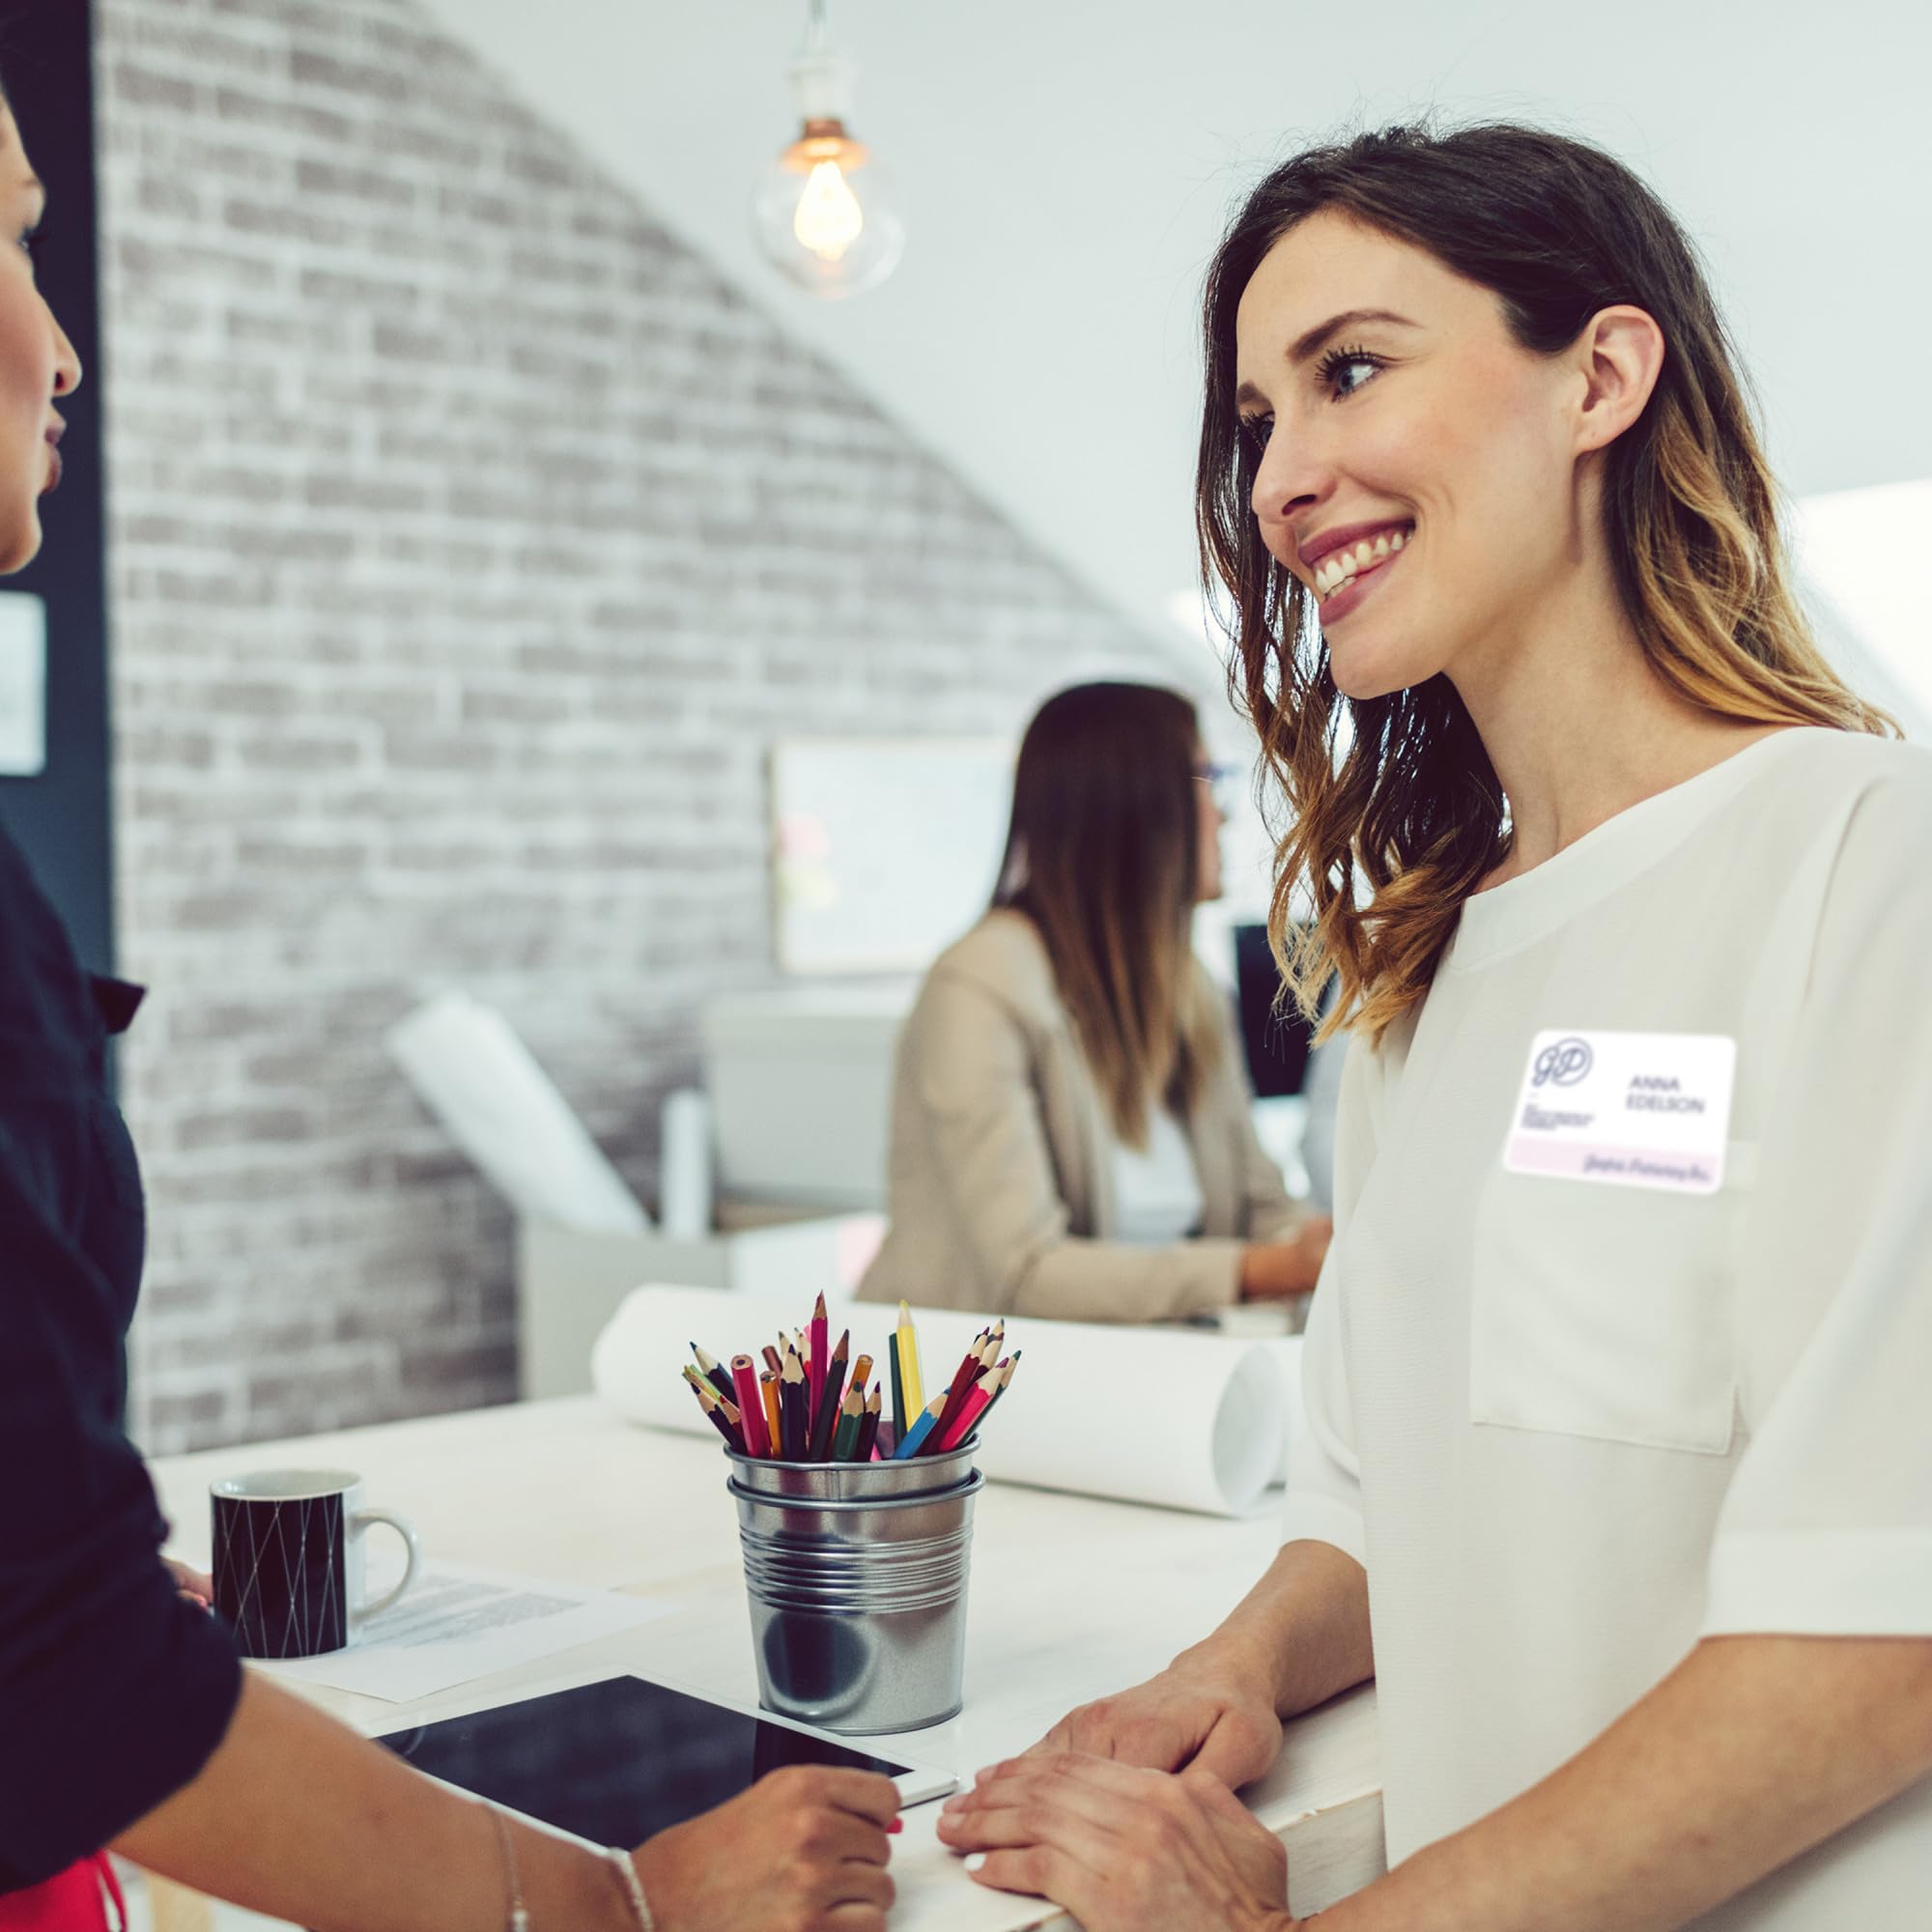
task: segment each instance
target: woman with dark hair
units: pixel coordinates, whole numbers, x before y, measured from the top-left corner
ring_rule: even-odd
[[[1332,974],[1350,1044],[1338,1128],[1335,1245],[1307,1326],[1305,1404],[1278,1559],[1223,1626],[1149,1684],[1078,1711],[952,1804],[940,1830],[992,1886],[1050,1892],[1092,1931],[1291,1926],[1279,1848],[1229,1794],[1273,1760],[1285,1718],[1376,1676],[1389,1875],[1321,1915],[1337,1931],[1615,1932],[1692,1925],[1714,1932],[1908,1932],[1932,1901],[1932,757],[1900,744],[1822,660],[1793,598],[1768,473],[1729,347],[1690,243],[1652,191],[1600,150],[1525,128],[1372,133],[1291,159],[1250,196],[1209,271],[1198,507],[1206,572],[1230,602],[1238,678],[1288,808],[1273,928],[1308,1006]],[[1291,944],[1284,912],[1298,889],[1317,916]]]
[[[162,1562],[163,1525],[146,1467],[120,1429],[121,1350],[139,1281],[145,1233],[138,1167],[103,1079],[104,1035],[131,1015],[134,989],[86,976],[14,845],[0,833],[0,1932],[97,1932],[124,1922],[103,1845],[198,1889],[326,1932],[489,1932],[498,1926],[645,1932],[764,1932],[775,1923],[825,1932],[880,1932],[893,1895],[887,1830],[898,1798],[889,1778],[841,1769],[775,1772],[735,1800],[631,1850],[605,1852],[525,1826],[433,1780],[241,1665],[227,1632],[181,1588],[200,1580]],[[0,213],[13,239],[0,261],[0,573],[20,569],[41,547],[40,500],[60,479],[58,401],[80,386],[81,367],[35,283],[31,237],[45,205],[10,108],[0,99]]]
[[[1193,956],[1190,935],[1194,907],[1220,895],[1220,814],[1193,707],[1176,692],[1129,683],[1090,683],[1048,698],[1027,728],[1017,761],[1009,831],[993,909],[932,967],[898,1045],[889,1164],[890,1231],[860,1290],[861,1298],[1082,1321],[1145,1321],[1230,1306],[1238,1300],[1306,1297],[1326,1248],[1328,1222],[1298,1210],[1256,1137],[1227,1002]]]

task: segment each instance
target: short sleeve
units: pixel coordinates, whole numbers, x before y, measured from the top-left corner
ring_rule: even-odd
[[[1375,1154],[1378,1090],[1382,1077],[1381,1053],[1354,1038],[1348,1047],[1335,1123],[1334,1236],[1310,1309],[1302,1349],[1302,1402],[1289,1454],[1281,1542],[1321,1541],[1334,1546],[1367,1566],[1366,1544],[1345,1342],[1348,1250],[1354,1208]]]
[[[1914,761],[1872,785],[1850,812],[1826,890],[1808,974],[1765,1133],[1738,1262],[1739,1400],[1748,1436],[1713,1536],[1704,1633],[1932,1635],[1932,759]]]

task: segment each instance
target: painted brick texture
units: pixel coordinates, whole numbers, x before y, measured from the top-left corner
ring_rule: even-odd
[[[156,1453],[486,1403],[514,1393],[511,1244],[507,1214],[401,1083],[380,1048],[382,1031],[426,993],[456,982],[502,1008],[632,1183],[651,1198],[660,1097],[696,1074],[696,1015],[706,995],[771,980],[764,753],[781,733],[1012,730],[1047,688],[1101,669],[1173,678],[1171,654],[1131,630],[593,168],[406,0],[99,0],[119,895],[122,968],[154,989],[124,1055],[125,1098],[151,1189],[152,1251],[135,1351],[135,1430]]]

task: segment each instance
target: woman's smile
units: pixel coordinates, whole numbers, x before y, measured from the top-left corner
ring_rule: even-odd
[[[1370,583],[1387,577],[1389,566],[1399,559],[1414,534],[1414,522],[1399,522],[1366,528],[1358,527],[1313,538],[1300,547],[1320,605],[1324,627],[1348,615],[1367,596]]]

